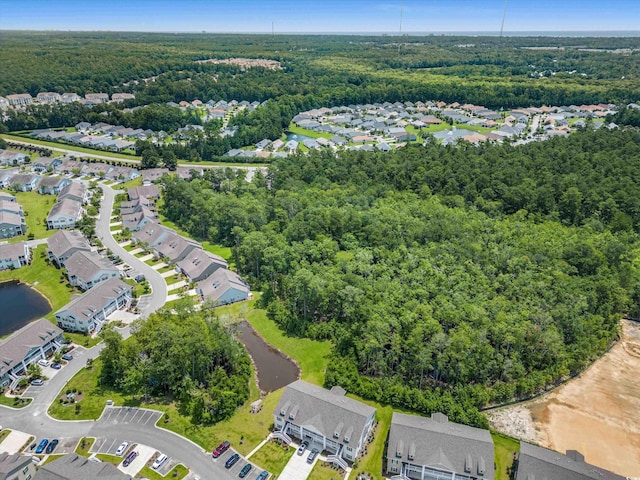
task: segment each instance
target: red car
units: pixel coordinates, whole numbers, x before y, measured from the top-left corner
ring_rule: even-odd
[[[217,458],[227,451],[230,446],[230,442],[225,440],[215,449],[212,453],[213,458]]]

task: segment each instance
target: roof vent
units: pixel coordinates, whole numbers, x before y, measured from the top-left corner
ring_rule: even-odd
[[[479,476],[480,475],[484,475],[485,471],[485,462],[483,457],[479,457],[478,462],[477,468]]]
[[[472,458],[470,454],[467,454],[465,461],[465,467],[464,469],[466,473],[470,473],[472,469]]]

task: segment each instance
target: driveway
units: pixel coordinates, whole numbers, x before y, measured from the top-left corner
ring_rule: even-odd
[[[135,270],[144,275],[151,286],[152,292],[151,294],[141,298],[138,307],[143,317],[145,317],[161,308],[167,300],[167,287],[164,279],[158,272],[123,248],[113,237],[109,226],[111,222],[111,216],[116,194],[122,192],[117,192],[109,186],[102,184],[104,196],[101,203],[100,214],[96,226],[96,233],[106,248],[109,248],[114,254],[118,256]]]
[[[307,458],[311,450],[305,450],[305,452],[301,455],[294,453],[278,478],[281,480],[306,480],[312,471],[313,467],[320,457],[317,455],[313,463],[307,463]]]
[[[19,453],[22,448],[31,437],[31,435],[27,433],[21,432],[16,430],[12,430],[7,436],[0,444],[0,452],[5,452],[10,454],[14,454]]]

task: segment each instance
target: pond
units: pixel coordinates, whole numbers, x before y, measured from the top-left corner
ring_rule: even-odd
[[[0,283],[0,338],[9,335],[32,321],[42,317],[51,311],[51,307],[47,299],[34,289],[27,285],[14,281]]]
[[[301,142],[308,139],[312,139],[312,137],[306,136],[304,135],[287,132],[286,141],[294,140],[300,143]]]
[[[292,361],[262,339],[247,321],[243,321],[238,326],[238,337],[247,349],[256,367],[257,371],[258,383],[261,390],[268,393],[276,390],[298,379],[299,373],[299,367]]]

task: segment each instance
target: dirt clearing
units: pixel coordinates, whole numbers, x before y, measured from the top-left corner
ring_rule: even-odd
[[[578,450],[584,455],[587,462],[604,468],[624,476],[640,477],[640,324],[624,320],[622,324],[622,339],[603,357],[597,361],[583,374],[565,385],[537,400],[490,412],[488,416],[493,427],[500,432],[562,452],[571,449]]]

